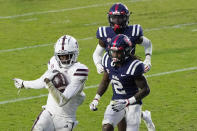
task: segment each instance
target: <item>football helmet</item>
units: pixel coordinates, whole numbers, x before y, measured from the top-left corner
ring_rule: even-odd
[[[67,68],[74,64],[76,62],[77,62],[78,55],[79,53],[79,49],[77,40],[73,37],[68,35],[63,35],[65,36],[61,36],[57,41],[54,47],[55,51],[54,52],[55,58],[61,69],[62,68]]]
[[[117,3],[113,5],[112,6],[109,11],[108,14],[108,20],[110,24],[111,27],[114,28],[115,32],[118,29],[122,29],[128,26],[129,22],[129,19],[130,13],[126,5],[125,5],[121,3]]]
[[[122,63],[126,60],[131,56],[132,48],[132,44],[130,40],[127,36],[122,34],[119,34],[114,37],[112,39],[109,45],[108,46],[108,53],[110,57],[115,64],[118,63]]]

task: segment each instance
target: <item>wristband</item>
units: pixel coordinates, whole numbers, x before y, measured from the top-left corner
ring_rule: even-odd
[[[133,104],[137,101],[136,100],[134,96],[128,99],[129,104]]]
[[[101,96],[98,94],[97,93],[94,99],[94,100],[98,100],[99,101]]]

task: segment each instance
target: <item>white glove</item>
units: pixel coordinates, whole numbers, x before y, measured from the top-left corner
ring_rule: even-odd
[[[14,84],[17,89],[25,88],[24,87],[23,83],[24,81],[24,80],[17,78],[12,79],[14,80]]]
[[[97,110],[97,108],[99,101],[96,99],[95,99],[90,103],[89,108],[90,106],[90,110],[95,111]]]
[[[144,63],[144,71],[145,73],[149,71],[151,68],[151,56],[149,55],[147,55],[143,63]]]
[[[89,104],[90,110],[95,111],[97,110],[97,107],[100,99],[100,95],[98,94],[97,93],[94,99],[90,104],[90,106]]]
[[[116,100],[112,102],[112,107],[113,111],[114,111],[118,112],[122,110],[129,105],[135,103],[136,101],[135,97],[132,97],[128,99],[122,99]]]
[[[117,112],[121,111],[122,110],[129,105],[129,103],[127,99],[119,99],[121,100],[117,100],[113,101],[112,105],[112,109]]]
[[[103,66],[99,63],[97,65],[96,63],[97,72],[98,74],[102,74],[104,71],[104,70]]]
[[[46,74],[46,78],[47,78],[51,81],[54,77],[56,75],[60,72],[56,70],[52,70],[54,71],[48,71]]]

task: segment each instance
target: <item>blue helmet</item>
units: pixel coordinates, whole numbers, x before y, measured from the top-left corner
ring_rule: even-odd
[[[117,3],[113,5],[112,6],[109,11],[108,14],[108,20],[110,24],[111,27],[115,29],[114,30],[123,28],[127,27],[129,23],[129,19],[130,13],[126,5],[125,5],[121,3]]]
[[[130,40],[127,36],[122,34],[119,34],[114,37],[112,39],[109,45],[108,46],[108,53],[109,55],[112,59],[114,63],[122,63],[131,56],[132,48],[132,44]]]

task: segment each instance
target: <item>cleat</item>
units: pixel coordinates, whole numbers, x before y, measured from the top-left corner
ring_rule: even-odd
[[[147,110],[142,112],[143,116],[142,114],[142,119],[143,119],[148,130],[149,131],[155,131],[155,126],[153,122],[152,121],[151,116],[151,112]]]

